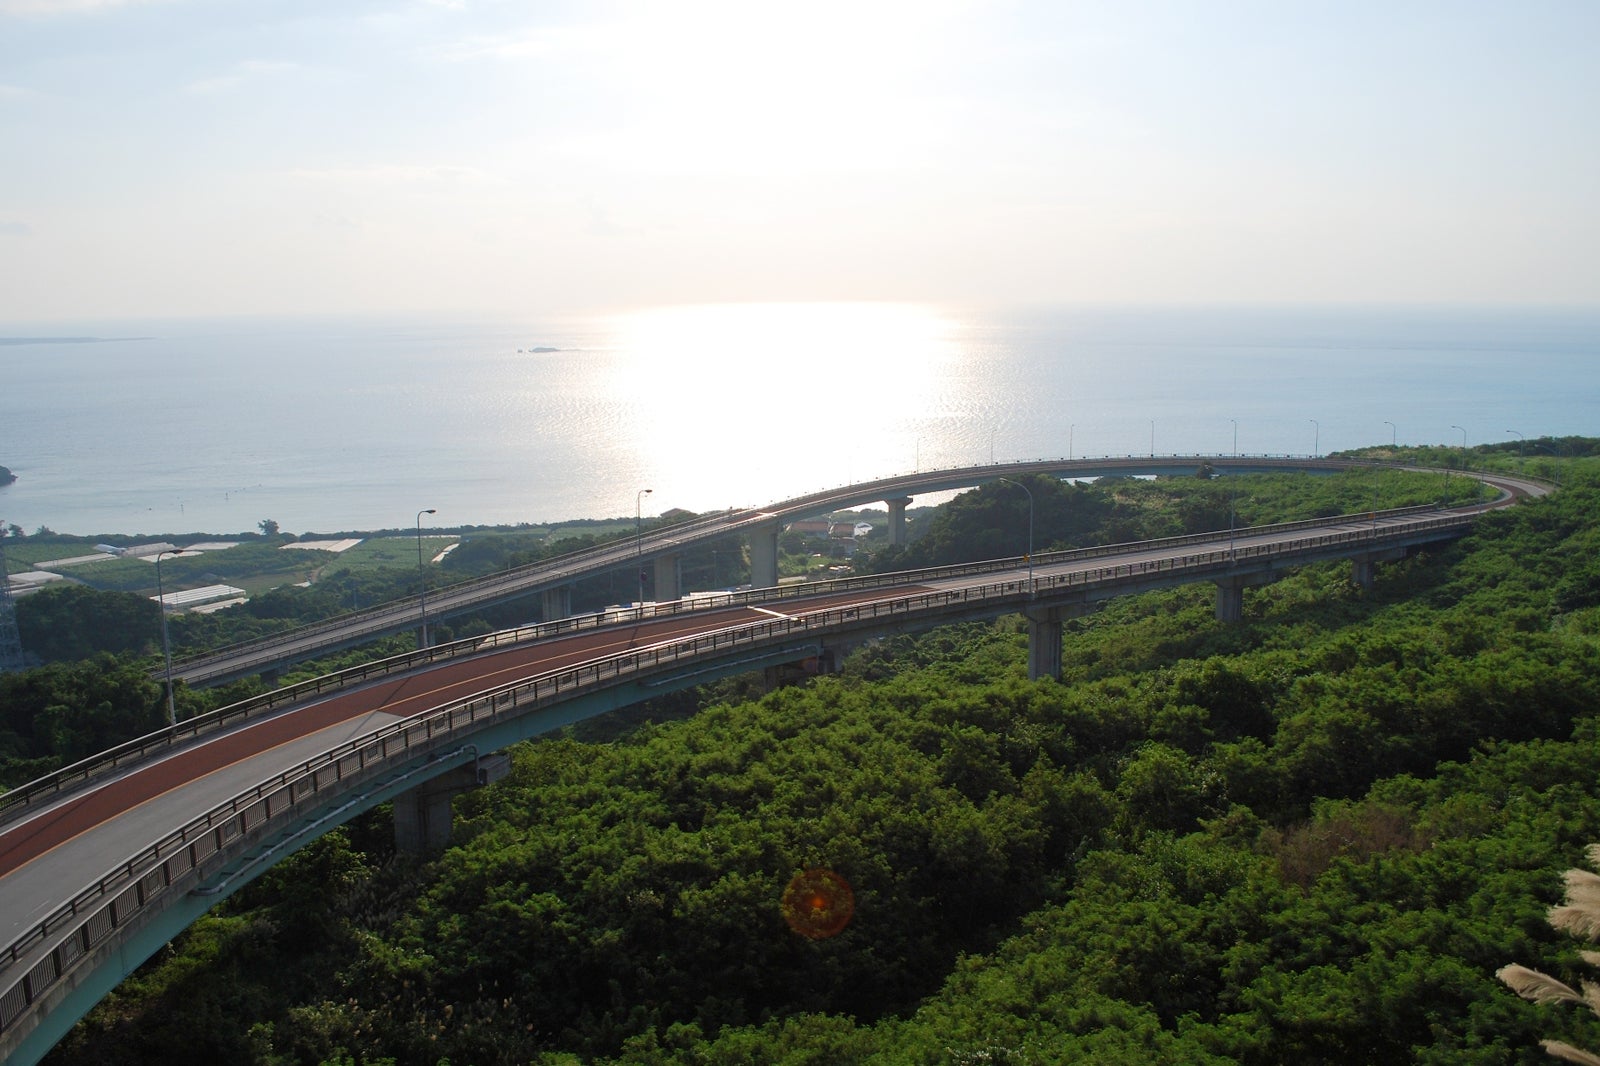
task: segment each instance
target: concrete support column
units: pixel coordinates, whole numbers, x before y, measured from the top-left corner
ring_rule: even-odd
[[[1245,583],[1237,578],[1217,580],[1217,593],[1215,617],[1221,622],[1239,622],[1242,618],[1242,595]]]
[[[563,585],[543,590],[541,596],[543,621],[548,622],[570,617],[572,613],[572,597],[573,585]]]
[[[501,779],[509,772],[510,758],[502,753],[495,753],[440,775],[396,797],[393,802],[395,842],[398,850],[412,854],[430,854],[440,852],[449,842],[452,825],[452,801],[456,795]]]
[[[1046,676],[1060,679],[1062,671],[1062,647],[1063,635],[1062,612],[1056,608],[1041,608],[1023,612],[1028,625],[1028,658],[1029,680],[1037,680]]]
[[[778,540],[781,529],[779,523],[773,521],[770,525],[752,528],[749,533],[750,539],[751,585],[755,588],[765,588],[778,585]]]
[[[1370,591],[1375,585],[1377,564],[1402,560],[1407,557],[1408,549],[1403,547],[1378,550],[1352,557],[1352,581],[1363,589]]]
[[[654,560],[655,588],[655,599],[659,602],[675,600],[681,598],[681,554],[674,554],[659,556]]]
[[[844,636],[829,637],[824,646],[824,656],[830,668],[827,672],[832,672],[838,669],[847,657],[866,642],[867,638],[858,635]]]
[[[902,546],[907,542],[906,527],[906,509],[914,500],[910,497],[897,498],[885,500],[888,510],[890,541],[892,546]]]

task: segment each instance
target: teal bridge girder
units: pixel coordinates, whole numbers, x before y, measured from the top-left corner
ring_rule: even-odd
[[[725,625],[518,680],[382,727],[292,765],[177,825],[62,901],[0,952],[0,1053],[19,1066],[37,1061],[81,1015],[142,961],[215,904],[288,855],[358,814],[448,773],[478,773],[487,753],[628,704],[739,672],[817,658],[860,639],[974,618],[1077,610],[1113,596],[1199,581],[1257,583],[1292,567],[1334,558],[1381,558],[1463,535],[1479,512],[1539,486],[1499,478],[1503,495],[1495,504],[1445,511],[1414,509],[1035,556],[1030,570],[1016,558],[814,585],[737,593],[672,608],[630,610],[507,631],[398,657],[267,694],[135,741],[0,798],[0,846],[8,825],[185,746],[385,675],[406,674],[448,661],[486,657],[501,647],[550,640],[564,632],[640,623],[646,617],[684,615],[730,605],[766,604],[764,621]],[[817,594],[864,597],[801,615],[780,608]]]

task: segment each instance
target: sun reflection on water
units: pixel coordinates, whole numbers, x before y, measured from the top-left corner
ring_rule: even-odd
[[[938,391],[962,356],[958,320],[937,309],[908,304],[810,303],[679,306],[632,313],[610,320],[605,388],[635,420],[627,430],[641,465],[640,484],[654,484],[657,504],[704,509],[760,502],[813,489],[907,471],[933,458],[931,438],[923,456],[916,424],[938,405]],[[900,460],[885,468],[886,455]]]

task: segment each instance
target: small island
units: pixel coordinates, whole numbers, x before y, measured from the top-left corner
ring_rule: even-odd
[[[16,475],[8,468],[4,466],[0,466],[0,486],[9,485],[17,480]]]

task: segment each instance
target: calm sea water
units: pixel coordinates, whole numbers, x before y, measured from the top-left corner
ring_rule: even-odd
[[[1305,454],[1390,442],[1473,444],[1544,435],[1600,433],[1600,311],[1327,310],[1063,310],[977,313],[922,305],[800,304],[669,308],[603,317],[509,321],[362,319],[0,323],[0,459],[20,480],[0,491],[0,522],[86,535],[251,532],[265,518],[294,533],[411,527],[423,507],[438,526],[532,522],[756,505],[817,489],[918,469],[1025,458],[1170,452],[1223,454],[1240,453]],[[109,337],[92,343],[18,343],[21,337]]]

